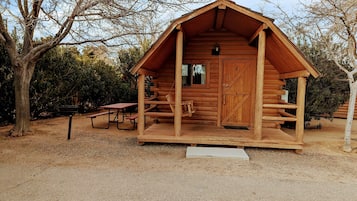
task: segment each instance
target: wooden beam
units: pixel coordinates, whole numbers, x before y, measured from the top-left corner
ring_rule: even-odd
[[[223,26],[224,19],[225,17],[225,12],[227,11],[223,10],[226,8],[222,9],[218,9],[216,12],[215,24],[215,28],[216,30],[220,30]]]
[[[258,37],[260,32],[268,28],[268,27],[264,22],[255,32],[249,39],[248,42],[248,44],[252,43],[255,38]]]
[[[264,30],[261,30],[259,34],[258,51],[257,60],[257,64],[256,85],[256,91],[255,108],[255,112],[254,131],[254,135],[256,140],[261,140],[262,136],[262,127],[263,105],[263,100],[264,78],[264,70],[265,60],[266,38],[266,34]]]
[[[143,135],[144,134],[145,124],[144,112],[145,108],[144,100],[145,98],[145,76],[144,74],[140,74],[138,80],[138,133],[139,135]]]
[[[278,113],[283,116],[288,117],[292,117],[296,119],[296,116],[290,113],[280,110],[279,109]]]
[[[280,74],[280,79],[287,79],[301,77],[307,77],[311,74],[306,70],[300,70],[302,71],[297,71],[293,72]]]
[[[263,104],[263,107],[266,108],[270,108],[285,109],[295,109],[298,107],[294,104]]]
[[[143,74],[148,76],[157,77],[158,75],[158,73],[147,69],[141,68],[136,72],[139,74]]]
[[[227,9],[226,8],[226,5],[224,4],[222,4],[218,6],[218,9],[223,10]]]
[[[175,74],[175,107],[174,120],[174,124],[175,136],[180,136],[181,134],[182,113],[182,109],[181,105],[182,99],[182,72],[183,52],[183,33],[181,30],[177,32],[176,45],[176,53]]]
[[[182,28],[181,24],[178,24],[175,28],[176,30],[181,31],[182,31],[181,28]]]
[[[145,114],[146,116],[155,117],[174,117],[174,113],[170,112],[146,112]]]
[[[298,78],[297,95],[297,103],[296,118],[297,116],[296,128],[295,133],[296,131],[296,141],[299,143],[303,143],[304,127],[304,112],[305,102],[306,84],[306,78],[304,77],[300,77]]]
[[[152,100],[149,100],[145,101],[145,104],[149,104],[160,105],[164,105],[175,104],[175,102],[161,101]]]
[[[265,120],[280,121],[297,121],[297,118],[291,117],[287,117],[271,116],[263,116],[263,118],[261,119]]]

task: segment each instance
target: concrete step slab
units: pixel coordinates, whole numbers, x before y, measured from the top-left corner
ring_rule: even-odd
[[[187,147],[186,154],[186,158],[231,158],[243,160],[249,160],[249,156],[247,154],[244,150],[245,149],[235,148],[230,148],[212,147]]]

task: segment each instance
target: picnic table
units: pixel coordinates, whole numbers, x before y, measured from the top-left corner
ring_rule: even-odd
[[[120,130],[124,129],[127,130],[126,128],[121,128],[119,125],[125,121],[125,118],[128,112],[132,112],[128,111],[128,108],[132,107],[137,106],[137,103],[116,103],[114,104],[104,105],[99,108],[102,109],[106,110],[106,111],[90,115],[87,117],[91,118],[92,126],[94,128],[101,128],[108,129],[110,125],[110,123],[115,123],[117,124],[117,128]],[[98,127],[94,126],[93,119],[97,117],[103,115],[108,115],[108,122],[107,127]],[[111,114],[113,114],[115,115],[113,119],[111,119]],[[120,117],[121,115],[121,119]]]

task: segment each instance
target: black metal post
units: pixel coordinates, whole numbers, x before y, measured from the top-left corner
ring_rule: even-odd
[[[71,134],[71,129],[72,119],[72,115],[69,115],[69,121],[68,134],[68,138],[66,139],[70,140]]]

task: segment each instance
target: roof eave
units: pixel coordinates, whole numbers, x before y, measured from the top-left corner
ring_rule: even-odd
[[[198,9],[188,14],[184,15],[177,19],[173,21],[169,27],[164,31],[158,39],[145,54],[139,61],[130,71],[132,74],[136,74],[141,67],[153,53],[165,40],[180,24],[193,18],[216,7],[220,5],[226,1],[220,2],[222,1],[217,1],[212,3]]]
[[[320,76],[320,72],[317,71],[311,62],[307,60],[303,54],[288,38],[280,29],[276,27],[276,26],[273,22],[269,21],[268,21],[266,22],[265,22],[271,31],[276,34],[276,35],[285,45],[296,57],[299,61],[310,74],[315,78],[319,77]]]

